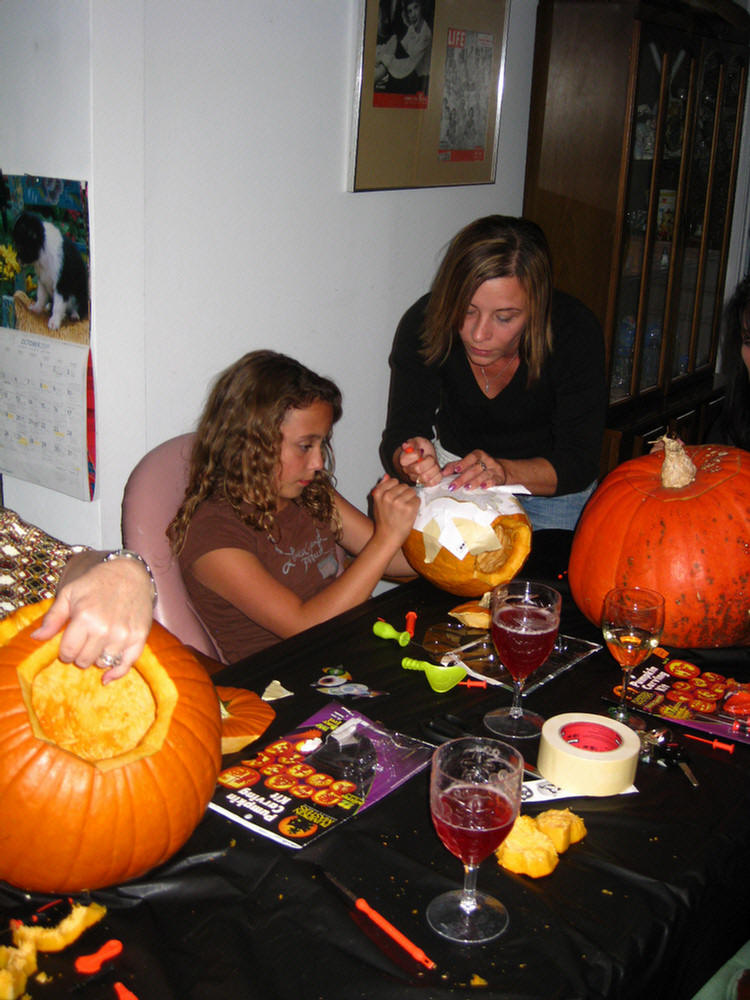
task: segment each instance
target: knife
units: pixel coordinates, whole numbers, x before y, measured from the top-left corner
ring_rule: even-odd
[[[326,878],[354,907],[362,912],[394,941],[417,961],[428,969],[433,970],[437,968],[436,963],[426,955],[424,951],[417,946],[375,909],[370,906],[364,898],[358,896],[339,881],[337,877],[325,869],[320,868],[321,872]]]

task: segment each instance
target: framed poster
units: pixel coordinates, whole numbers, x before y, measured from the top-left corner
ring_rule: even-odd
[[[510,0],[363,0],[361,41],[350,168],[350,187],[352,191],[494,183]]]

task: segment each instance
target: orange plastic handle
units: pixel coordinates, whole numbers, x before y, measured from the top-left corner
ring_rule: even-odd
[[[114,983],[114,989],[117,996],[118,1000],[138,1000],[138,997],[122,983],[118,981]]]
[[[106,961],[117,956],[122,952],[123,948],[122,942],[117,939],[110,939],[96,952],[91,954],[79,956],[74,963],[76,971],[83,974],[92,974],[98,972]]]
[[[390,937],[414,958],[428,969],[436,969],[436,963],[427,956],[424,951],[412,942],[377,911],[373,908],[360,896],[355,902],[355,906],[366,915]]]

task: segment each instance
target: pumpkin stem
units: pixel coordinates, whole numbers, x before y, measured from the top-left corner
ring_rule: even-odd
[[[664,488],[678,489],[688,485],[693,482],[696,476],[696,466],[687,453],[681,440],[665,435],[658,439],[664,444],[664,458],[661,471],[661,481]]]

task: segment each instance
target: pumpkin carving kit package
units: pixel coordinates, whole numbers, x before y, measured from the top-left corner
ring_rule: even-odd
[[[434,747],[420,740],[382,728],[360,713],[333,702],[304,721],[297,729],[221,771],[210,808],[245,827],[288,847],[298,849],[381,799],[429,764]]]
[[[697,655],[685,653],[690,659],[673,656],[664,649],[658,650],[631,675],[628,686],[628,705],[638,711],[666,721],[699,730],[721,738],[750,744],[750,677],[744,683],[727,673],[734,665],[725,657],[723,663],[714,650],[702,656],[710,662],[696,664]],[[747,666],[738,662],[739,672],[747,675]]]

